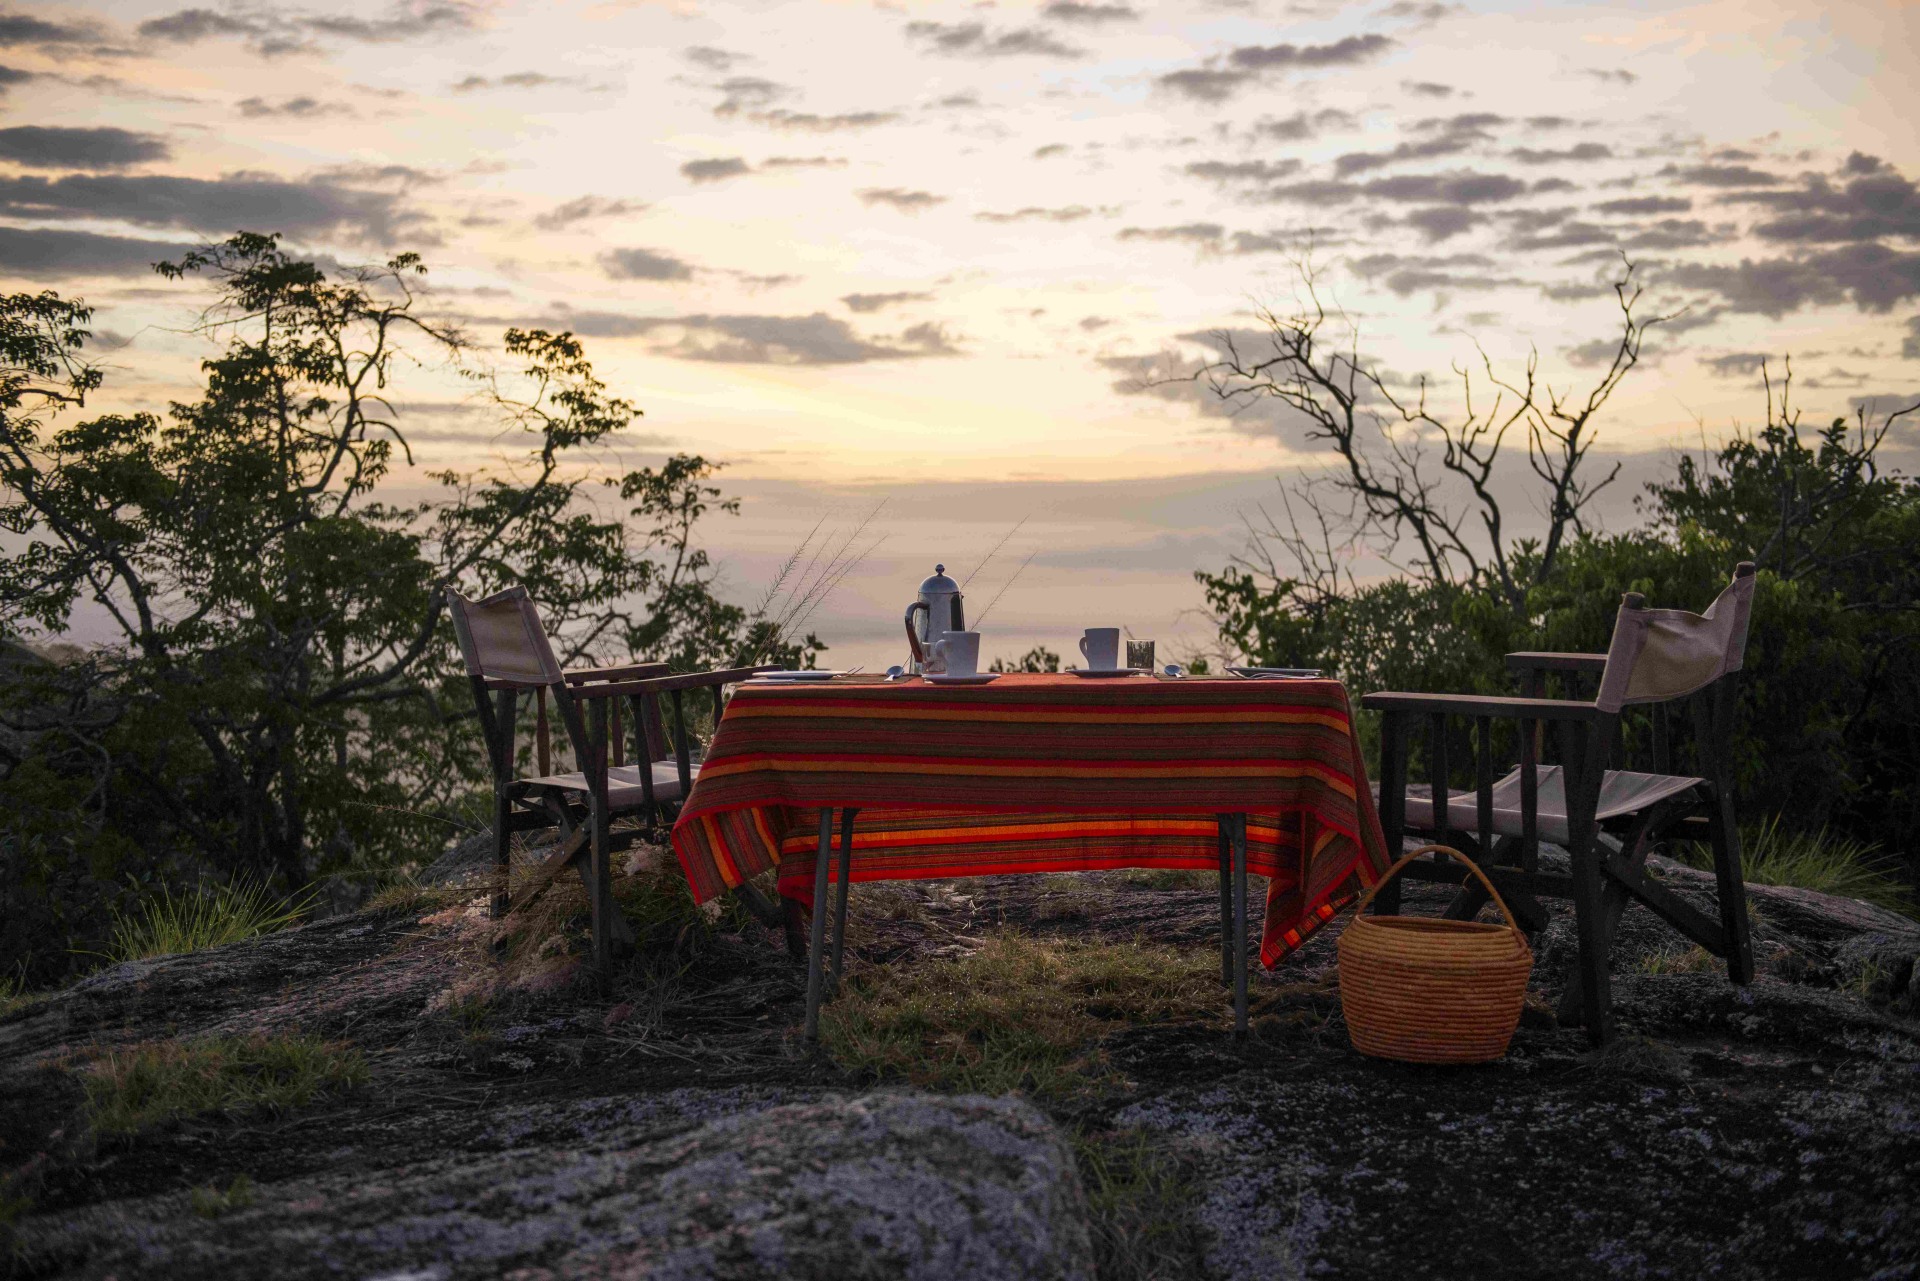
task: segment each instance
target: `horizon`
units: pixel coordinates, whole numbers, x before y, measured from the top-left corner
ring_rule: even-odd
[[[745,500],[741,518],[710,517],[703,532],[733,598],[751,601],[809,526],[849,527],[883,498],[880,547],[815,619],[832,666],[896,661],[901,611],[937,560],[963,573],[1023,519],[969,604],[981,609],[1025,557],[1033,561],[994,609],[982,661],[1045,644],[1064,655],[1081,626],[1118,624],[1175,652],[1209,641],[1192,570],[1222,568],[1277,478],[1317,465],[1298,423],[1271,411],[1229,416],[1194,385],[1140,386],[1142,371],[1186,372],[1209,358],[1208,333],[1256,328],[1252,308],[1291,300],[1290,260],[1310,251],[1321,281],[1361,324],[1364,349],[1398,377],[1431,376],[1443,396],[1478,342],[1507,371],[1535,345],[1555,387],[1584,391],[1618,332],[1609,282],[1626,252],[1649,284],[1643,314],[1675,311],[1599,420],[1599,440],[1633,478],[1763,417],[1760,359],[1794,358],[1796,396],[1814,421],[1920,392],[1920,124],[1897,52],[1920,45],[1920,11],[1857,3],[1806,20],[1781,5],[1197,5],[1164,11],[1114,2],[920,6],[595,4],[539,9],[437,2],[340,6],[41,5],[0,16],[0,273],[9,289],[51,288],[92,302],[110,382],[89,411],[190,399],[204,340],[187,331],[200,293],[156,280],[148,265],[244,225],[334,265],[419,249],[432,267],[430,304],[489,344],[510,324],[574,329],[608,384],[647,413],[609,467],[683,450],[727,462],[719,483]],[[403,384],[401,414],[425,466],[484,461],[496,437],[442,371]],[[1632,522],[1625,482],[1600,513],[1612,529]],[[1887,453],[1912,458],[1911,429]]]

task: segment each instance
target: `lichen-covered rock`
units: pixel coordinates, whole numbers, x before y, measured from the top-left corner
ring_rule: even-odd
[[[29,1267],[66,1276],[100,1278],[398,1277],[633,1278],[926,1278],[1092,1278],[1084,1199],[1070,1150],[1045,1116],[1020,1100],[879,1093],[821,1098],[757,1110],[750,1106],[662,1135],[656,1109],[650,1126],[618,1123],[583,1129],[576,1142],[444,1155],[394,1170],[332,1173],[260,1188],[250,1204],[210,1218],[198,1216],[186,1194],[124,1202],[32,1224],[21,1241]]]

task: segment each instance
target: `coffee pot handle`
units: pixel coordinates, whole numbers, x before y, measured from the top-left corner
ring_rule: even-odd
[[[928,602],[917,600],[908,606],[905,615],[905,628],[914,662],[924,668],[927,658],[914,627],[914,611],[929,612]]]

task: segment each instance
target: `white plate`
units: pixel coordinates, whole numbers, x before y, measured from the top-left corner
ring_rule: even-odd
[[[981,685],[998,679],[999,673],[983,673],[970,675],[928,674],[922,678],[929,683],[943,685]]]
[[[801,670],[762,672],[750,679],[757,681],[792,682],[820,681],[827,680],[844,673],[837,670],[809,670]]]
[[[1069,668],[1069,674],[1084,678],[1112,678],[1132,676],[1147,674],[1141,669],[1126,668],[1110,669],[1091,669]]]

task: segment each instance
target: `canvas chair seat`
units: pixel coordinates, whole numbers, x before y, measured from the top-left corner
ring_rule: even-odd
[[[1682,795],[1706,781],[1698,778],[1611,770],[1604,772],[1595,817],[1598,822],[1637,814],[1666,799]],[[1538,838],[1563,845],[1570,839],[1564,772],[1560,765],[1536,766]],[[1491,786],[1493,833],[1518,838],[1524,836],[1521,793],[1521,770],[1518,766]],[[1449,829],[1471,833],[1479,831],[1478,795],[1474,790],[1450,792],[1447,808]],[[1405,803],[1405,821],[1408,828],[1430,832],[1436,830],[1433,802],[1427,788],[1409,787]]]
[[[645,793],[640,780],[639,765],[613,766],[608,772],[608,804],[614,811],[644,807]],[[673,803],[683,798],[677,766],[673,761],[656,761],[650,767],[656,803]],[[521,781],[532,786],[554,788],[585,793],[589,787],[584,773],[575,772],[526,779]],[[691,762],[690,775],[697,780],[700,767],[698,762]]]

